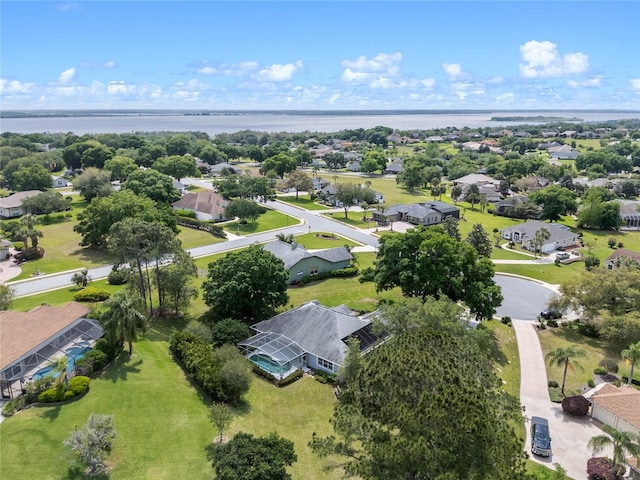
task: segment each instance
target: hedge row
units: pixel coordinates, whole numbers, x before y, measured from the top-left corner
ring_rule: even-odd
[[[353,277],[358,275],[358,269],[355,267],[348,267],[343,269],[342,269],[323,272],[303,278],[300,282],[300,284],[304,285],[312,282],[319,281],[331,278],[344,278]]]
[[[108,299],[111,295],[109,291],[102,289],[94,287],[87,287],[74,294],[74,300],[78,302],[95,302],[104,301]]]
[[[40,393],[37,400],[42,403],[52,403],[70,400],[82,394],[88,390],[90,381],[89,377],[83,376],[76,376],[68,381],[68,388],[65,388],[65,384],[63,383],[56,387],[48,389]]]
[[[181,226],[185,226],[191,228],[206,231],[217,237],[222,238],[226,238],[226,234],[222,227],[212,224],[208,222],[202,221],[192,218],[181,216],[177,216],[177,224]]]
[[[282,387],[290,384],[302,377],[304,373],[302,370],[298,369],[288,376],[282,379],[278,379],[268,372],[262,369],[255,364],[252,363],[254,373],[258,374],[278,387]]]

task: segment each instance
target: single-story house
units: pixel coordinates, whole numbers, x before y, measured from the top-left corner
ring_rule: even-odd
[[[488,202],[493,203],[498,202],[501,198],[500,192],[495,184],[478,184],[478,190],[479,194],[485,196]],[[462,192],[461,198],[465,198],[466,195],[471,187],[471,184],[461,184]]]
[[[348,171],[355,172],[359,172],[361,167],[360,166],[360,161],[355,160],[355,161],[350,162],[346,167]]]
[[[283,261],[285,267],[289,273],[288,284],[299,281],[306,277],[329,271],[337,270],[349,267],[353,258],[349,251],[344,246],[320,250],[309,251],[295,241],[291,244],[278,240],[264,245],[264,250],[268,251],[278,258]]]
[[[173,186],[182,194],[180,195],[184,195],[189,192],[188,191],[187,187],[179,181],[174,179],[173,182]]]
[[[66,178],[59,176],[53,176],[53,187],[56,188],[61,188],[66,187],[70,185],[70,182]]]
[[[9,258],[10,254],[10,250],[9,250],[12,244],[12,242],[2,239],[0,239],[0,260],[3,260]]]
[[[528,196],[524,195],[512,195],[512,196],[504,198],[495,203],[495,214],[503,216],[509,216],[510,210],[511,210],[527,202],[528,202]]]
[[[560,145],[562,146],[548,148],[547,150],[552,158],[558,159],[562,159],[575,160],[579,156],[580,152],[574,149],[569,145]]]
[[[502,238],[518,243],[528,250],[534,251],[535,247],[533,243],[536,232],[545,227],[549,232],[550,236],[541,247],[541,252],[548,253],[558,249],[573,246],[578,244],[580,240],[579,234],[573,232],[567,227],[563,225],[543,222],[538,220],[529,220],[523,223],[502,229],[501,232]]]
[[[251,327],[257,334],[237,344],[244,355],[259,367],[278,378],[284,378],[296,370],[309,368],[336,374],[343,364],[347,350],[347,342],[351,337],[359,341],[361,352],[366,353],[383,339],[373,334],[371,322],[376,317],[377,311],[363,316],[356,316],[344,305],[332,308],[325,307],[315,300],[256,324]]]
[[[67,352],[70,347],[89,347],[105,333],[97,320],[86,318],[89,308],[85,305],[76,302],[72,302],[58,307],[43,305],[26,312],[9,310],[0,312],[0,371],[0,387],[3,398],[15,398],[23,393],[25,384],[44,367],[45,368],[54,360]]]
[[[23,216],[26,213],[22,206],[22,202],[26,199],[42,193],[40,190],[29,190],[27,191],[22,191],[0,199],[0,218],[5,219],[15,218]]]
[[[636,230],[640,229],[640,202],[631,200],[620,200],[620,215],[623,222],[622,228],[630,230]]]
[[[402,160],[397,159],[392,162],[388,164],[382,172],[384,174],[397,174],[402,171],[403,167],[403,165]]]
[[[609,384],[607,384],[590,398],[592,405],[591,416],[604,424],[611,426],[617,430],[640,434],[640,391],[630,386],[626,385],[619,387]]]
[[[209,166],[209,174],[216,176],[221,176],[224,171],[231,171],[235,174],[241,173],[238,167],[225,162],[216,164]]]
[[[635,261],[640,264],[640,252],[633,251],[622,248],[618,248],[610,255],[605,259],[605,265],[607,269],[613,269],[618,263],[620,258],[627,258]]]
[[[172,204],[173,210],[183,209],[195,212],[197,220],[209,221],[212,220],[216,221],[225,219],[225,208],[229,202],[216,192],[209,190],[186,194],[180,199]]]
[[[464,176],[453,180],[453,185],[459,185],[463,187],[467,185],[475,184],[479,186],[484,185],[493,185],[499,188],[500,180],[497,180],[489,176],[483,174],[473,173]]]
[[[379,210],[372,211],[373,220],[382,224],[397,221],[401,221],[417,225],[433,225],[438,224],[448,217],[460,218],[460,209],[447,203],[437,201],[411,204],[399,204],[390,206],[383,211]]]

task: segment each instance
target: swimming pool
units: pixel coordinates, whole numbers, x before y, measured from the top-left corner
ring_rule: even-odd
[[[86,346],[81,344],[66,349],[65,354],[67,357],[67,365],[66,372],[70,373],[74,371],[76,361],[84,357],[85,354],[92,349],[88,344]],[[54,365],[49,365],[38,370],[30,379],[33,381],[42,379],[51,374],[51,372],[54,368]],[[54,374],[52,378],[56,379],[58,375]]]
[[[251,361],[261,368],[271,373],[282,373],[288,371],[291,367],[290,362],[283,365],[280,365],[272,360],[271,358],[265,355],[254,355],[250,357]]]

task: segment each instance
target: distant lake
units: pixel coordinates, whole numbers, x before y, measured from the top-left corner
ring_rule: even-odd
[[[165,131],[179,132],[192,131],[201,131],[213,136],[220,133],[231,133],[243,130],[274,132],[335,132],[346,129],[371,128],[380,125],[402,130],[432,129],[450,127],[463,128],[502,127],[536,123],[531,121],[523,122],[501,122],[491,121],[491,117],[540,117],[579,118],[587,122],[640,118],[640,112],[572,111],[498,111],[493,112],[435,113],[402,113],[348,114],[292,114],[288,113],[197,115],[169,114],[142,114],[51,117],[7,118],[0,119],[0,132],[26,133],[49,132],[72,132],[78,135],[100,133],[123,133]]]

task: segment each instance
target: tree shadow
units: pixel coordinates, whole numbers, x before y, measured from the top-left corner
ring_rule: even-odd
[[[500,365],[506,365],[509,361],[509,360],[500,347],[500,344],[494,331],[487,328],[476,329],[476,331],[482,350],[488,352],[489,358]]]
[[[123,351],[100,376],[100,378],[112,381],[114,383],[120,380],[124,381],[127,380],[128,375],[132,373],[139,373],[140,369],[139,367],[143,362],[143,358],[132,358],[127,351]]]
[[[110,478],[108,473],[104,473],[97,475],[88,476],[86,472],[85,473],[85,468],[78,465],[73,465],[68,467],[66,474],[61,477],[60,476],[60,480],[85,480],[89,478],[96,480],[107,480]]]
[[[44,409],[44,410],[40,415],[41,418],[49,420],[51,422],[55,421],[58,417],[60,413],[61,407],[61,405],[57,405],[53,406],[45,406],[39,407]]]

